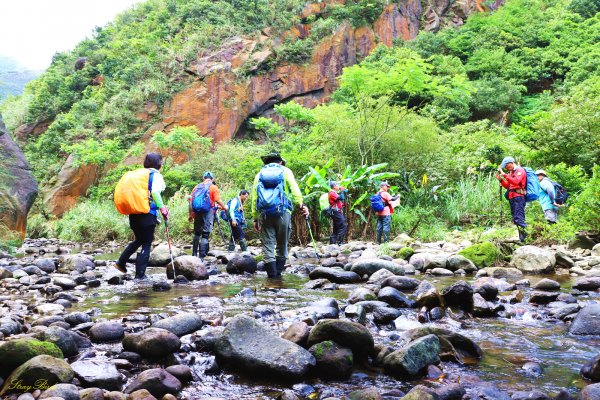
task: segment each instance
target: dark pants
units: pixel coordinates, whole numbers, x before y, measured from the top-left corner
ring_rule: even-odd
[[[247,244],[245,240],[244,224],[238,221],[235,227],[230,222],[230,226],[232,235],[229,244],[228,248],[230,252],[235,250],[236,241],[240,246],[242,251],[247,251]]]
[[[509,201],[513,223],[517,226],[519,235],[519,241],[524,242],[527,235],[525,230],[527,226],[525,218],[525,208],[526,202],[524,196],[519,196],[508,200]]]
[[[199,252],[198,256],[201,258],[205,258],[209,250],[209,238],[213,228],[215,213],[211,210],[210,212],[204,213],[196,213],[194,219],[194,230],[193,255],[196,255],[197,249],[199,244]]]
[[[347,229],[347,223],[342,211],[337,209],[333,209],[331,215],[332,220],[333,224],[333,229],[332,233],[330,237],[330,244],[340,244],[344,243]]]
[[[151,214],[143,214],[141,215],[129,215],[130,226],[134,233],[135,240],[129,243],[119,258],[117,264],[122,267],[125,267],[127,262],[130,258],[138,249],[141,245],[142,249],[136,258],[136,272],[135,277],[140,278],[144,276],[148,265],[149,258],[157,221],[155,216]]]
[[[376,230],[377,234],[377,243],[381,244],[382,242],[385,243],[389,241],[389,236],[391,224],[391,215],[387,215],[383,216],[378,215],[377,218]]]

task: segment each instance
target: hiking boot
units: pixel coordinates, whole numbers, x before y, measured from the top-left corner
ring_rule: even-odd
[[[228,251],[233,252],[231,251],[235,251],[235,244],[230,242],[228,245]]]
[[[193,241],[192,252],[192,256],[197,256],[198,254],[199,247],[200,243],[200,236],[196,235],[195,234]]]
[[[240,243],[241,251],[243,252],[247,251],[247,243],[245,239],[241,239],[239,243]]]
[[[518,229],[519,235],[519,241],[522,243],[524,243],[528,235],[527,234],[525,230]]]
[[[277,268],[275,260],[264,264],[264,269],[267,273],[268,278],[273,279],[277,277]]]
[[[153,281],[148,276],[144,274],[145,275],[139,276],[136,275],[134,278],[134,282],[139,283],[150,283]]]
[[[281,275],[285,268],[286,259],[284,258],[277,258],[276,261],[276,270],[277,272],[276,277],[281,277]]]
[[[204,259],[207,255],[209,251],[209,243],[208,239],[204,239],[203,237],[200,242],[200,246],[199,257],[202,259]]]
[[[127,273],[127,269],[126,268],[121,266],[116,262],[114,262],[113,264],[112,262],[112,267],[113,267],[119,271],[119,272],[123,273]]]

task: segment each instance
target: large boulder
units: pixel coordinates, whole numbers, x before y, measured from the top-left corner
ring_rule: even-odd
[[[479,268],[483,268],[492,266],[497,260],[501,258],[501,252],[493,243],[489,242],[485,242],[483,243],[475,244],[468,247],[458,252],[458,254],[466,258],[475,264]]]
[[[178,379],[164,369],[158,368],[143,371],[128,385],[124,391],[124,393],[130,394],[136,391],[145,389],[153,395],[159,398],[167,394],[175,394],[182,389],[182,384]]]
[[[361,324],[355,322],[344,320],[328,319],[321,320],[312,328],[308,338],[308,345],[311,346],[318,343],[330,340],[344,347],[351,349],[356,357],[365,357],[372,352],[374,345],[374,340],[369,330]]]
[[[2,204],[2,212],[0,212],[0,238],[24,240],[26,229],[27,215],[38,193],[38,186],[24,155],[12,139],[5,126],[0,115],[0,204]]]
[[[316,358],[316,366],[315,371],[319,377],[342,379],[349,377],[352,371],[353,363],[353,354],[352,350],[340,346],[336,343],[331,341],[325,341],[316,344],[309,348],[309,352]]]
[[[226,267],[226,271],[230,274],[240,274],[247,273],[254,274],[257,270],[257,263],[254,257],[250,255],[246,254],[237,254],[229,260]]]
[[[404,269],[399,265],[391,261],[384,260],[382,259],[372,258],[370,259],[365,259],[359,260],[353,263],[350,270],[355,273],[362,277],[365,275],[370,276],[377,271],[381,269],[386,269],[393,273],[397,275],[404,275]]]
[[[203,327],[203,319],[199,314],[191,312],[186,312],[169,317],[158,321],[153,324],[153,327],[157,328],[161,328],[173,333],[178,336],[182,336],[196,331]]]
[[[70,382],[74,376],[74,372],[68,363],[61,359],[46,355],[40,355],[31,359],[14,370],[6,380],[5,384],[0,392],[0,397],[10,393],[23,392],[18,386],[11,384],[19,381],[21,386],[27,386],[32,387],[41,380],[45,380],[49,387],[57,383],[63,383]]]
[[[16,368],[31,359],[39,355],[48,355],[53,357],[63,359],[62,351],[54,343],[25,338],[4,342],[0,343],[0,376],[5,378]]]
[[[548,273],[553,271],[556,263],[556,259],[552,251],[534,246],[527,245],[518,248],[513,254],[511,265],[516,268],[525,273],[532,273],[536,274],[541,273]]]
[[[181,343],[180,339],[174,334],[164,329],[151,327],[139,332],[125,335],[125,337],[122,342],[124,350],[135,352],[147,358],[159,358],[167,356],[179,350]]]
[[[391,375],[400,377],[407,376],[416,376],[426,367],[431,364],[436,364],[440,362],[439,355],[440,348],[438,337],[432,334],[420,338],[413,341],[404,347],[389,354],[383,360],[383,364],[386,372]]]
[[[353,283],[358,282],[362,279],[357,273],[350,271],[346,271],[338,268],[322,267],[318,267],[309,273],[309,277],[311,280],[320,279],[326,279],[334,283]]]
[[[569,333],[576,335],[600,335],[600,303],[593,303],[586,306],[578,312],[569,329]]]
[[[149,265],[154,266],[165,266],[171,262],[171,258],[169,250],[169,246],[166,244],[160,244],[153,249],[150,255],[149,260]],[[171,248],[173,259],[175,259],[186,254],[182,250],[176,247],[172,246]]]
[[[121,385],[121,375],[113,363],[109,362],[94,360],[82,360],[71,363],[71,367],[83,387],[96,387],[107,390],[119,390]]]
[[[238,315],[229,322],[220,338],[215,345],[215,351],[219,364],[246,374],[255,375],[260,377],[277,378],[287,380],[300,380],[316,362],[314,357],[305,349],[287,340],[281,338],[260,324],[254,319],[245,315]]]
[[[177,275],[182,275],[189,280],[206,280],[209,276],[208,272],[202,261],[198,257],[189,255],[182,255],[175,258],[173,263],[175,267],[175,271]],[[169,259],[167,262],[167,275],[171,280],[173,277],[173,273],[172,266]]]

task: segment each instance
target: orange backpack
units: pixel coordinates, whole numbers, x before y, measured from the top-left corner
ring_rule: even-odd
[[[150,212],[150,195],[152,183],[151,180],[151,170],[144,168],[128,172],[120,179],[116,186],[114,193],[114,200],[116,208],[118,212],[125,215],[136,214],[146,214]]]

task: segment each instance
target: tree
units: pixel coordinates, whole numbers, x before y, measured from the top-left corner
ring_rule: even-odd
[[[159,131],[155,132],[152,138],[152,142],[156,144],[159,149],[166,152],[166,157],[164,164],[165,172],[168,168],[167,163],[168,156],[172,159],[174,164],[183,154],[183,158],[182,162],[188,161],[195,154],[202,151],[208,151],[212,140],[211,138],[201,137],[196,126],[175,126],[170,132],[166,133]]]

